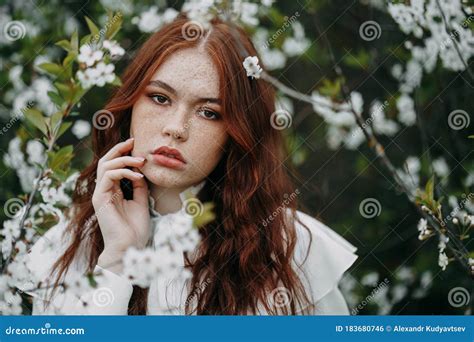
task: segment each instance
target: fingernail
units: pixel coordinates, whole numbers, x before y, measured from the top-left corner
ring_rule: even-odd
[[[143,178],[144,176],[144,175],[139,173],[135,173],[138,177]]]
[[[144,157],[135,157],[136,160],[137,158],[137,160],[142,162],[146,159]]]
[[[133,141],[135,139],[132,137],[127,140],[128,141]]]

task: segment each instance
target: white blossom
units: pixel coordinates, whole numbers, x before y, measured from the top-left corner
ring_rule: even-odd
[[[446,248],[446,245],[449,241],[449,236],[448,238],[445,234],[441,234],[440,233],[439,238],[438,248],[441,254],[442,251],[443,253]]]
[[[307,50],[310,45],[310,41],[305,37],[304,29],[301,23],[296,20],[292,25],[294,36],[286,38],[283,44],[282,48],[285,53],[288,57],[292,57],[297,56],[303,54]]]
[[[362,277],[360,281],[363,285],[368,286],[376,286],[378,281],[379,281],[379,274],[376,272],[369,272]]]
[[[275,0],[261,0],[262,5],[267,7],[271,7]]]
[[[93,86],[103,87],[107,83],[111,83],[115,80],[115,76],[114,72],[115,66],[112,64],[105,64],[104,62],[100,62],[94,67],[85,69],[84,71],[80,70],[77,72],[77,76],[83,87],[87,89]]]
[[[254,56],[247,56],[243,62],[243,65],[246,71],[248,77],[259,78],[262,72],[262,68],[259,65],[259,61],[258,57]]]
[[[439,255],[438,264],[441,268],[444,271],[449,263],[449,260],[445,252],[440,252]]]
[[[107,50],[110,54],[112,58],[116,58],[124,55],[125,54],[125,50],[115,41],[105,40],[103,43],[103,48]]]
[[[260,55],[264,64],[265,65],[267,70],[272,70],[279,69],[284,67],[286,63],[286,56],[280,50],[276,49],[263,49],[260,51]]]
[[[433,70],[439,57],[444,67],[453,71],[460,71],[466,68],[466,63],[474,54],[474,36],[470,26],[466,24],[466,16],[463,10],[463,4],[459,1],[442,1],[432,0],[425,1],[415,0],[406,5],[401,3],[395,4],[389,3],[388,10],[391,15],[405,34],[413,34],[423,45],[412,46],[408,45],[408,49],[412,50],[412,58],[407,65],[406,72],[398,79],[402,81],[401,87],[402,91],[410,92],[420,84],[423,67],[428,73]],[[443,17],[447,20],[447,26],[451,28],[451,32],[446,32],[445,23]],[[440,5],[443,13],[440,12]]]
[[[64,285],[67,292],[75,296],[80,297],[85,293],[90,290],[92,289],[92,287],[89,282],[88,278],[84,275],[78,273],[74,273],[70,278],[65,280]]]
[[[418,228],[419,234],[418,239],[421,240],[423,240],[427,238],[431,235],[432,232],[430,228],[428,227],[427,220],[423,218],[421,218],[418,223],[417,230]]]
[[[432,163],[433,169],[437,176],[444,178],[448,176],[450,171],[450,169],[446,161],[443,157],[440,157],[432,161]]]
[[[22,305],[21,307],[22,300],[20,295],[11,291],[7,291],[4,295],[4,299],[0,301],[0,313],[3,315],[20,315],[22,312]]]
[[[409,96],[405,94],[402,94],[397,100],[396,104],[398,111],[398,120],[407,126],[411,126],[415,124],[416,122],[416,113],[415,111],[413,99]]]
[[[46,158],[44,151],[45,151],[44,145],[40,142],[36,140],[29,140],[27,143],[26,147],[26,151],[28,156],[28,162],[31,164],[37,163],[38,164],[42,164]]]
[[[74,124],[71,129],[72,133],[76,136],[77,139],[82,139],[90,134],[91,130],[91,125],[88,121],[82,120],[77,120]]]
[[[234,12],[240,13],[240,21],[244,24],[251,26],[256,26],[259,24],[258,13],[258,5],[255,3],[246,2],[246,1],[235,0],[233,3],[234,8]]]
[[[155,6],[150,6],[147,11],[141,13],[139,17],[135,17],[132,19],[132,23],[136,24],[141,32],[147,33],[156,31],[160,27],[162,23],[161,18],[158,13],[158,8]]]
[[[21,185],[23,191],[28,192],[32,191],[34,179],[37,177],[39,170],[38,166],[31,165],[25,161],[25,157],[23,152],[21,148],[21,140],[18,136],[9,141],[8,151],[3,157],[5,165],[9,167],[15,171],[17,175]]]
[[[79,52],[80,52],[77,58],[78,61],[87,65],[87,67],[93,66],[95,63],[101,61],[104,56],[103,51],[99,49],[97,49],[89,44],[86,44],[81,46]]]
[[[375,101],[371,104],[370,111],[370,117],[372,120],[372,126],[375,133],[379,134],[383,134],[389,136],[394,136],[399,129],[399,125],[395,121],[388,119],[385,114],[383,109],[384,105],[379,101]]]

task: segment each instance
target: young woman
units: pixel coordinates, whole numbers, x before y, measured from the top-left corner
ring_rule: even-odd
[[[106,130],[93,130],[94,161],[80,174],[68,220],[53,227],[35,244],[29,254],[29,267],[42,279],[51,284],[52,293],[32,291],[34,314],[156,314],[348,314],[347,305],[338,287],[339,280],[356,259],[355,247],[322,223],[296,209],[295,189],[289,179],[281,131],[272,127],[271,116],[274,111],[275,95],[271,86],[262,80],[248,77],[242,63],[246,57],[258,55],[251,41],[242,29],[216,19],[196,39],[187,37],[182,28],[190,23],[183,15],[156,32],[144,43],[122,78],[123,83],[104,108],[114,114],[114,125]],[[122,274],[122,257],[129,246],[139,249],[149,246],[156,229],[171,229],[180,218],[184,194],[189,190],[202,202],[213,201],[216,219],[200,228],[201,241],[193,256],[183,255],[183,264],[192,274],[191,282],[181,283],[168,279],[157,279],[147,289],[132,285]],[[94,271],[103,273],[105,287],[112,299],[107,305],[90,299],[94,294],[89,291],[78,298],[53,292],[64,279]]]

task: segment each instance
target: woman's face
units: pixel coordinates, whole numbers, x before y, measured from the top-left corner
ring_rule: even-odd
[[[211,173],[223,155],[224,147],[228,137],[223,119],[219,96],[219,80],[217,70],[207,53],[196,48],[179,50],[164,61],[151,79],[144,92],[133,106],[130,134],[135,140],[131,156],[144,157],[148,160],[140,170],[150,182],[157,186],[168,188],[175,187],[183,189],[200,182]],[[154,150],[163,146],[174,148],[181,153],[184,163],[163,154],[154,154]]]

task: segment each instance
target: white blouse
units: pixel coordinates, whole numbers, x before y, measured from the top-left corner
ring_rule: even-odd
[[[344,273],[358,257],[355,252],[357,248],[324,224],[303,212],[297,211],[297,216],[310,230],[313,239],[306,262],[302,263],[307,254],[310,237],[308,231],[296,220],[297,245],[295,252],[294,262],[303,267],[295,269],[314,304],[313,315],[348,315],[349,311],[345,299],[337,286]],[[87,291],[79,296],[58,292],[53,298],[51,305],[44,309],[43,302],[49,293],[47,289],[30,291],[32,285],[24,284],[17,287],[33,297],[33,315],[52,315],[56,314],[75,315],[127,315],[128,306],[133,290],[132,284],[127,278],[96,265],[94,271],[98,285],[95,289]],[[35,242],[27,256],[27,266],[37,280],[46,280],[54,263],[62,254],[68,246],[68,234],[64,234],[67,224],[65,220],[50,229]],[[152,282],[149,289],[147,315],[183,315],[188,292],[185,282],[180,279],[159,278]],[[182,210],[173,213],[162,215],[155,211],[153,198],[149,196],[152,236],[173,228],[173,222],[181,215],[185,215]],[[87,260],[85,250],[81,250],[81,246],[74,261],[65,276],[67,280],[84,274],[87,268]],[[188,188],[179,195],[184,202],[186,191],[196,194],[204,184],[204,181],[199,184]],[[266,316],[266,312],[260,304],[257,312]]]

